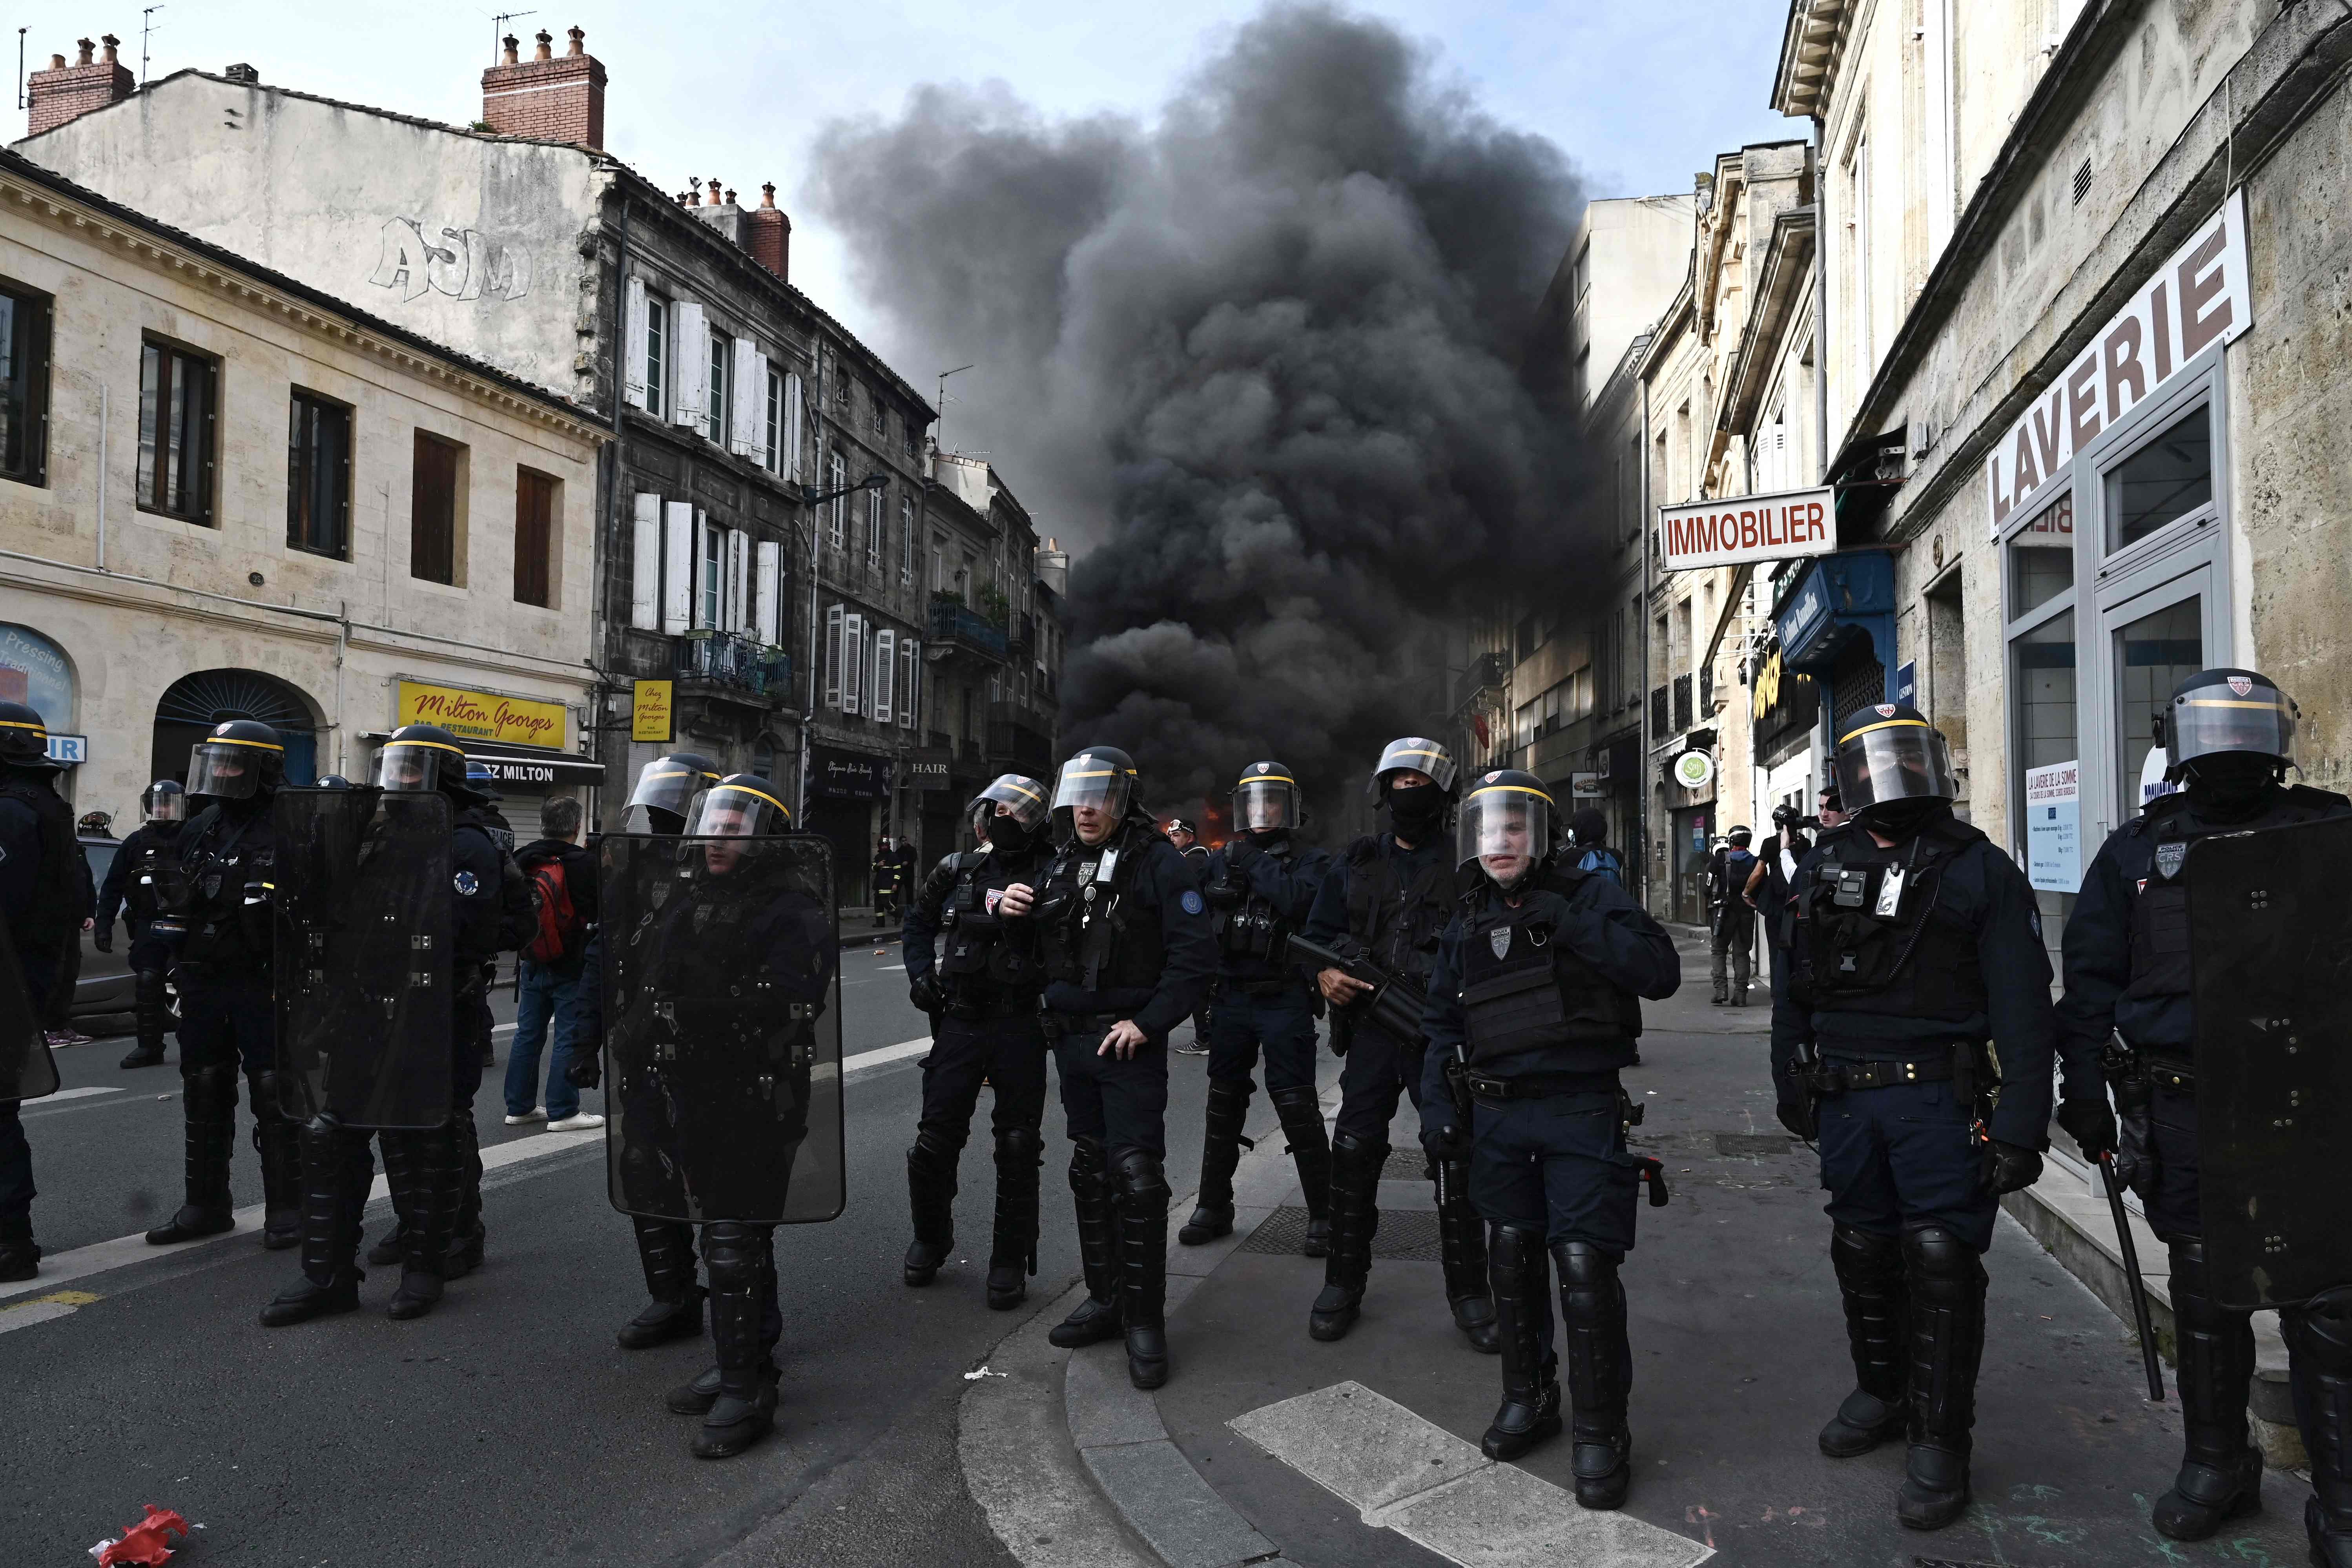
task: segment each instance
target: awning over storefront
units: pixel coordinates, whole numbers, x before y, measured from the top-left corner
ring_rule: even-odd
[[[1891,554],[1880,549],[1834,553],[1815,560],[1791,582],[1773,616],[1786,669],[1818,676],[1829,676],[1858,642],[1866,642],[1879,663],[1891,672],[1895,667],[1894,571]]]
[[[603,784],[606,770],[601,763],[573,753],[479,740],[463,740],[467,759],[486,765],[499,784],[542,790],[563,785],[592,786]],[[366,731],[359,739],[371,744],[380,744],[389,736],[387,731]]]

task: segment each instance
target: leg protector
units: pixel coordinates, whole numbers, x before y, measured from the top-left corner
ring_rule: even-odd
[[[0,1219],[0,1282],[15,1282],[37,1278],[41,1252],[34,1238],[30,1219],[26,1217]]]
[[[1976,1384],[1983,1343],[1987,1277],[1975,1249],[1941,1226],[1928,1226],[1906,1231],[1903,1238],[1908,1302],[1909,1394],[1907,1475],[1898,1497],[1898,1520],[1908,1528],[1937,1530],[1958,1519],[1970,1500],[1969,1468]]]
[[[691,1446],[696,1458],[730,1458],[756,1443],[771,1427],[777,1399],[777,1373],[764,1345],[761,1323],[768,1303],[764,1265],[767,1255],[763,1226],[718,1221],[705,1228],[705,1259],[709,1279],[712,1332],[719,1369],[719,1393]]]
[[[457,1193],[457,1157],[453,1132],[446,1123],[430,1130],[388,1130],[382,1133],[387,1184],[400,1223],[402,1279],[387,1314],[401,1321],[425,1316],[443,1294],[445,1263],[454,1222]]]
[[[1607,1510],[1622,1506],[1630,1483],[1631,1436],[1625,1417],[1632,1372],[1624,1294],[1619,1274],[1620,1258],[1590,1243],[1569,1240],[1551,1248],[1558,1277],[1569,1367],[1573,1442],[1572,1471],[1577,1501],[1588,1509]]]
[[[1902,1432],[1906,1425],[1906,1307],[1902,1239],[1841,1225],[1833,1226],[1831,1254],[1843,1300],[1856,1385],[1819,1436],[1819,1449],[1829,1458],[1849,1458],[1866,1453]]]
[[[142,969],[133,975],[134,1021],[137,1041],[135,1048],[119,1064],[125,1068],[158,1065],[164,1059],[164,1036],[170,1024],[165,973],[160,970]]]
[[[265,1225],[261,1244],[273,1250],[296,1246],[301,1238],[303,1205],[299,1129],[280,1109],[278,1075],[274,1069],[248,1074],[249,1105],[255,1120],[253,1141],[264,1181]]]
[[[1498,1353],[1499,1344],[1489,1289],[1486,1223],[1470,1204],[1467,1194],[1469,1166],[1466,1160],[1444,1163],[1436,1172],[1441,1256],[1447,1297],[1456,1324],[1475,1350],[1486,1354]]]
[[[999,1129],[995,1135],[996,1196],[991,1260],[987,1279],[987,1298],[990,1308],[1006,1311],[1025,1299],[1025,1279],[1036,1271],[1036,1247],[1040,1220],[1040,1169],[1042,1163],[1042,1136],[1037,1127],[1022,1125]]]
[[[1182,1245],[1198,1246],[1229,1234],[1233,1228],[1234,1206],[1232,1182],[1245,1139],[1242,1131],[1255,1084],[1247,1078],[1240,1079],[1211,1079],[1206,1094],[1203,1148],[1198,1205],[1192,1216],[1180,1229],[1178,1238]]]
[[[2290,1358],[2290,1375],[2299,1425],[2311,1462],[2315,1496],[2306,1503],[2305,1519],[2313,1562],[2322,1568],[2352,1568],[2352,1288],[2338,1287],[2280,1315]]]
[[[1170,1370],[1164,1327],[1165,1267],[1170,1193],[1158,1158],[1143,1149],[1124,1149],[1118,1159],[1120,1308],[1131,1383],[1139,1389],[1154,1389],[1165,1384]]]
[[[957,1189],[957,1164],[961,1147],[935,1128],[922,1128],[906,1157],[914,1240],[903,1259],[904,1282],[912,1288],[929,1285],[953,1248],[953,1203]]]
[[[1389,1151],[1385,1144],[1366,1142],[1343,1131],[1332,1139],[1330,1152],[1329,1206],[1331,1231],[1325,1287],[1310,1308],[1309,1332],[1314,1340],[1328,1342],[1342,1339],[1358,1320],[1371,1263],[1371,1244],[1378,1226],[1377,1187]]]
[[[366,1134],[347,1130],[323,1116],[298,1130],[300,1180],[301,1277],[264,1308],[259,1320],[264,1326],[286,1326],[320,1316],[356,1310],[358,1283],[365,1276],[355,1265],[361,1219],[374,1166]]]
[[[1061,1348],[1075,1348],[1120,1336],[1119,1270],[1116,1211],[1107,1149],[1099,1138],[1087,1136],[1074,1139],[1068,1178],[1074,1199],[1083,1271],[1089,1298],[1049,1334],[1050,1342]]]
[[[479,1151],[478,1130],[469,1109],[456,1112],[451,1121],[455,1210],[450,1242],[446,1256],[444,1279],[459,1279],[481,1266],[487,1230],[482,1220],[481,1184],[483,1171]]]
[[[234,1227],[228,1176],[236,1123],[237,1068],[232,1061],[191,1068],[183,1063],[184,1105],[185,1127],[184,1161],[185,1204],[170,1221],[146,1234],[150,1244],[163,1245],[225,1232]]]
[[[623,1350],[640,1350],[701,1333],[704,1291],[697,1282],[693,1230],[686,1224],[631,1216],[650,1300],[648,1305],[617,1332],[616,1341]]]
[[[1495,1226],[1490,1255],[1490,1282],[1496,1319],[1504,1391],[1502,1403],[1482,1442],[1482,1452],[1500,1463],[1516,1459],[1561,1431],[1560,1395],[1541,1308],[1548,1286],[1545,1241],[1539,1230],[1505,1224]]]
[[[1331,1163],[1329,1141],[1317,1090],[1312,1085],[1302,1085],[1274,1091],[1270,1095],[1295,1164],[1310,1219],[1303,1252],[1309,1257],[1326,1257],[1330,1247],[1329,1195]]]
[[[2173,1487],[2155,1504],[2151,1521],[2159,1533],[2178,1541],[2198,1541],[2212,1536],[2224,1521],[2259,1508],[2263,1463],[2261,1451],[2249,1442],[2247,1410],[2255,1360],[2255,1343],[2248,1315],[2223,1309],[2210,1297],[2202,1238],[2184,1237],[2171,1242],[2171,1294],[2177,1338],[2177,1388],[2184,1421],[2186,1454]]]

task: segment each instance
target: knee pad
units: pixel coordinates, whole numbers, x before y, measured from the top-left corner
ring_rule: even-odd
[[[1352,1156],[1376,1150],[1385,1154],[1388,1146],[1384,1143],[1359,1137],[1352,1132],[1343,1131],[1335,1132],[1331,1139],[1331,1144],[1335,1156],[1344,1151]]]
[[[961,1140],[951,1140],[949,1135],[934,1129],[925,1128],[919,1130],[917,1140],[908,1152],[909,1163],[935,1163],[950,1166],[955,1163],[961,1152]]]
[[[1155,1194],[1165,1199],[1168,1192],[1160,1159],[1146,1149],[1129,1147],[1120,1151],[1115,1162],[1120,1188],[1129,1197],[1140,1198]]]
[[[1570,1241],[1558,1244],[1550,1249],[1563,1291],[1611,1291],[1617,1281],[1622,1256],[1589,1242]]]
[[[1089,1135],[1073,1139],[1069,1174],[1074,1187],[1103,1176],[1109,1168],[1107,1148],[1099,1138]]]
[[[1022,1125],[998,1130],[995,1134],[995,1159],[999,1164],[1022,1169],[1033,1169],[1042,1163],[1042,1135],[1036,1128]]]
[[[2291,1348],[2305,1356],[2320,1376],[2335,1378],[2352,1376],[2352,1287],[2336,1287],[2312,1298],[2301,1307],[2281,1315]]]
[[[226,1108],[233,1117],[236,1100],[235,1086],[239,1073],[234,1062],[213,1062],[191,1068],[183,1064],[184,1101],[191,1107],[206,1105]]]
[[[1942,1226],[1930,1225],[1906,1232],[1901,1241],[1907,1273],[1923,1292],[1948,1299],[1952,1293],[1980,1289],[1986,1279],[1977,1250]]]
[[[1833,1270],[1841,1284],[1852,1288],[1884,1285],[1900,1278],[1904,1269],[1905,1245],[1903,1238],[1839,1224],[1833,1226],[1831,1250]]]
[[[1531,1261],[1541,1257],[1545,1248],[1544,1236],[1539,1231],[1511,1224],[1496,1224],[1491,1229],[1489,1249],[1490,1265],[1496,1269],[1516,1271],[1526,1268]]]
[[[762,1257],[761,1227],[734,1222],[714,1222],[705,1227],[702,1238],[702,1253],[706,1267],[715,1279],[723,1278],[748,1279],[758,1269]]]
[[[283,1075],[276,1068],[266,1068],[249,1076],[254,1098],[253,1109],[257,1118],[283,1116]]]

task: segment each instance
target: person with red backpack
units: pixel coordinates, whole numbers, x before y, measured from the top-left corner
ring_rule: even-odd
[[[593,856],[579,843],[583,812],[578,800],[562,797],[549,800],[540,813],[543,837],[519,849],[515,858],[530,885],[536,924],[520,951],[517,1022],[505,1079],[506,1125],[520,1126],[544,1120],[557,1131],[591,1130],[604,1125],[604,1117],[579,1110],[579,1091],[567,1073],[572,1053],[583,1044],[580,1022],[583,956],[597,920],[597,868]],[[552,1032],[544,1108],[538,1103],[541,1049]],[[584,1048],[597,1048],[592,1037]]]

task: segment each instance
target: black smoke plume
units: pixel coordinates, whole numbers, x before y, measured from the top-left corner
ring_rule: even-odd
[[[1528,353],[1531,327],[1582,202],[1570,163],[1547,141],[1498,127],[1443,78],[1432,54],[1382,23],[1327,7],[1280,5],[1239,28],[1150,126],[1114,117],[1048,121],[999,85],[919,88],[896,121],[837,121],[821,133],[808,199],[845,237],[866,290],[904,343],[986,374],[947,422],[954,447],[986,449],[1047,531],[1076,544],[1063,716],[1068,742],[1108,742],[1134,752],[1154,801],[1220,800],[1244,763],[1276,756],[1300,772],[1313,805],[1357,788],[1382,742],[1398,732],[1444,733],[1448,679],[1440,627],[1463,613],[1498,615],[1575,595],[1577,465],[1568,428]]]

